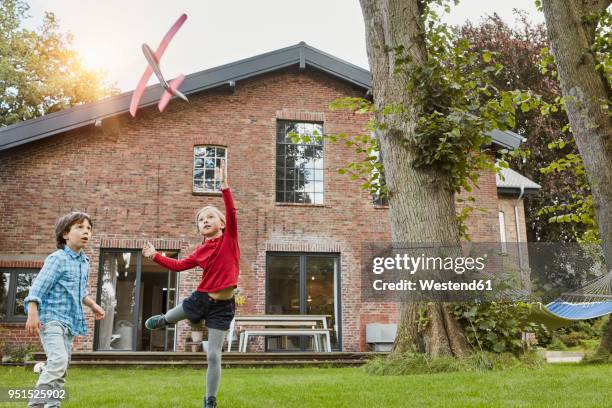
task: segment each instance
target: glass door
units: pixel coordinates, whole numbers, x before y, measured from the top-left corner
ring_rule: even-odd
[[[297,314],[302,314],[301,306],[300,285],[300,256],[290,255],[269,255],[267,263],[266,314],[282,314],[286,315]],[[300,336],[281,336],[277,337],[267,337],[267,342],[266,349],[270,350],[299,351],[303,348],[300,342]]]
[[[149,259],[143,257],[140,250],[102,250],[98,286],[98,302],[105,311],[105,318],[96,322],[95,350],[116,351],[174,351],[175,339],[174,325],[162,330],[148,331],[143,324],[150,316],[163,313],[176,305],[177,273],[165,269]],[[166,256],[174,258],[178,256],[178,251],[161,252]]]
[[[338,272],[338,261],[337,257],[325,256],[306,256],[305,275],[305,291],[304,296],[306,300],[305,304],[306,314],[313,315],[327,315],[327,322],[330,333],[330,337],[332,349],[338,349],[338,329],[336,320],[338,300],[336,288]]]
[[[328,327],[330,331],[332,349],[338,349],[341,343],[339,305],[339,256],[334,254],[299,254],[271,253],[267,255],[266,292],[266,314],[287,314],[326,315]],[[266,346],[267,350],[282,351],[313,351],[312,336],[299,336],[291,337],[285,336],[276,338],[268,338]]]
[[[137,339],[136,348],[137,351],[174,351],[174,341],[175,325],[171,325],[166,328],[152,331],[147,329],[144,324],[147,319],[152,316],[166,313],[167,311],[175,306],[177,273],[168,270],[151,260],[143,257],[142,264],[142,272],[140,276],[140,303],[138,315]],[[177,251],[162,251],[161,255],[171,258],[175,258],[179,255]]]
[[[105,318],[96,322],[97,335],[96,337],[96,350],[117,350],[128,351],[135,350],[136,341],[137,311],[137,306],[139,302],[139,295],[138,284],[140,275],[141,257],[140,252],[130,251],[104,251],[101,256],[98,292],[98,302],[105,311]]]

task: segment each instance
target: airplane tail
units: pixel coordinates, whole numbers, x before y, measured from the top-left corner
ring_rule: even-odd
[[[185,75],[181,74],[179,76],[172,80],[168,83],[169,87],[165,90],[160,99],[158,105],[159,112],[163,112],[166,107],[174,95],[181,97],[181,99],[187,100],[187,98],[181,93],[177,90],[185,78]]]

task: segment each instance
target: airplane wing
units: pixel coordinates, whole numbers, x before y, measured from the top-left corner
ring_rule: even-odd
[[[153,52],[147,44],[143,44],[142,48],[144,55],[153,71],[156,75],[160,83],[165,90],[160,99],[158,106],[160,112],[163,112],[173,96],[177,96],[187,102],[189,102],[186,96],[178,90],[185,77],[182,73],[176,78],[172,80],[168,83],[163,76],[163,75],[159,66],[159,62]]]
[[[148,81],[153,72],[152,66],[148,65],[143,74],[137,86],[133,92],[130,107],[130,114],[135,117],[141,99],[144,93],[145,88]],[[157,61],[160,60],[168,45],[171,40],[183,24],[187,18],[187,14],[182,14],[166,34],[160,43],[154,55]]]
[[[162,112],[168,104],[173,96],[175,95],[184,100],[188,102],[188,100],[185,95],[182,94],[178,89],[181,84],[185,78],[184,74],[180,74],[179,76],[169,82],[168,86],[159,101],[158,106],[159,111]]]

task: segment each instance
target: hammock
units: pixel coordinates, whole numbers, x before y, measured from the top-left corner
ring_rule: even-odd
[[[612,313],[612,271],[608,274],[596,279],[577,291],[561,295],[561,297],[546,305],[539,303],[533,305],[530,317],[532,321],[543,324],[552,330],[562,327],[578,320],[582,320],[600,317]]]

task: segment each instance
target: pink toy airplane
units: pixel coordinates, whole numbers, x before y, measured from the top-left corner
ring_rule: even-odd
[[[176,96],[188,102],[188,98],[177,89],[186,77],[182,74],[167,83],[164,78],[159,67],[159,62],[169,43],[173,37],[187,19],[187,15],[183,13],[166,34],[155,52],[146,44],[141,45],[143,52],[148,62],[148,66],[144,72],[138,84],[133,93],[130,105],[130,114],[135,117],[141,99],[145,90],[146,85],[153,72],[157,76],[162,86],[165,90],[158,104],[159,111],[162,112],[169,103],[172,96]]]

